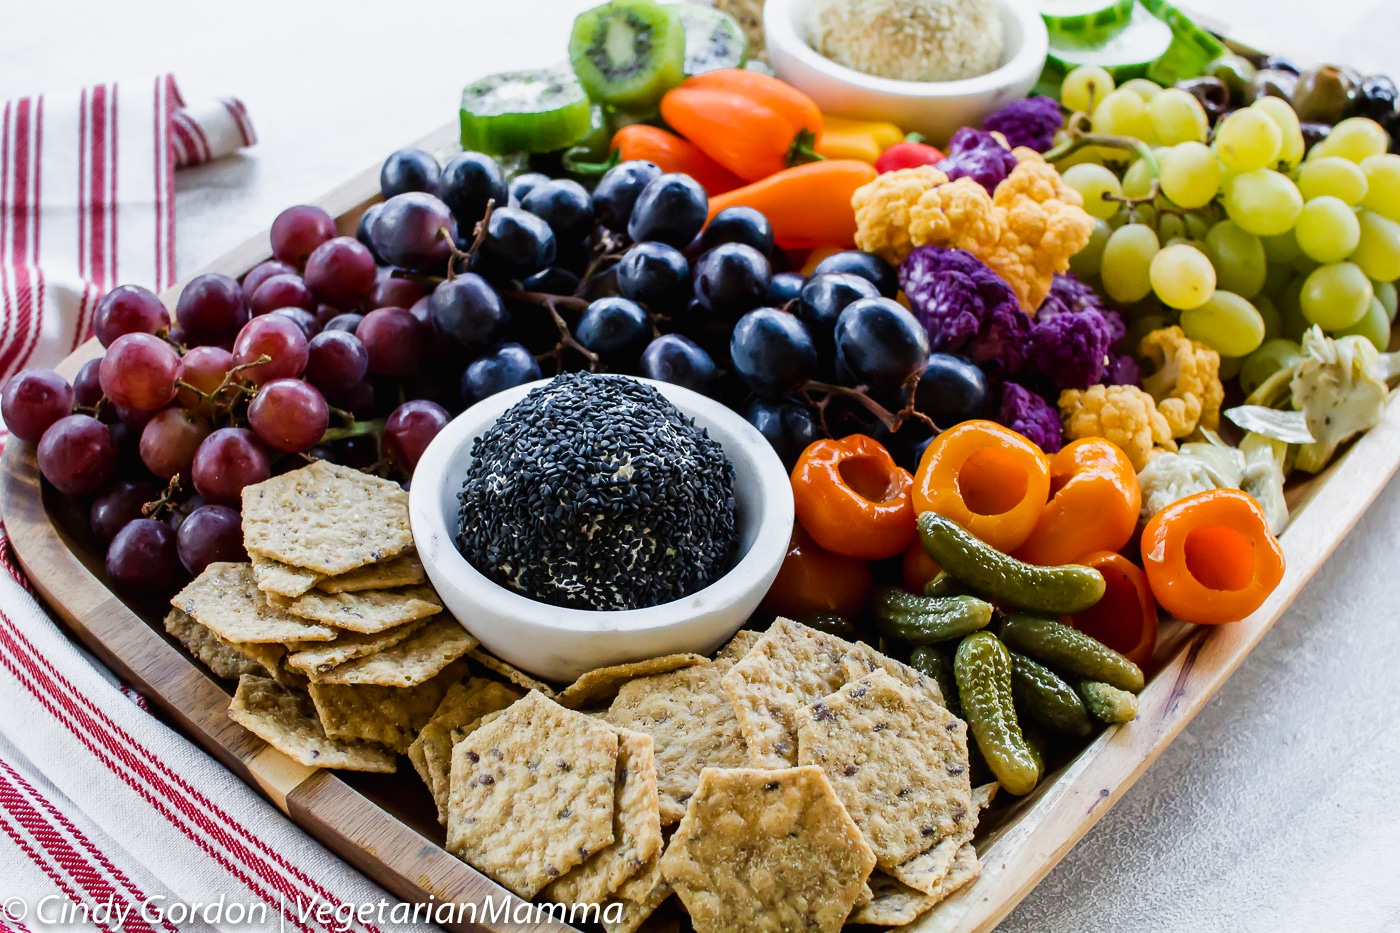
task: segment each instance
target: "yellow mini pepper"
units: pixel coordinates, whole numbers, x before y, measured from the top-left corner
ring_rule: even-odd
[[[815,148],[817,153],[828,159],[853,159],[873,164],[884,150],[905,140],[905,133],[898,126],[887,122],[851,120],[837,117],[823,116],[823,132]]]

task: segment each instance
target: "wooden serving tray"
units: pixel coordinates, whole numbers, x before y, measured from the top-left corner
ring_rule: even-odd
[[[300,826],[387,890],[409,902],[469,902],[520,903],[513,895],[447,852],[428,792],[410,768],[390,776],[328,771],[302,766],[227,719],[230,684],[216,679],[165,635],[161,621],[167,607],[124,602],[107,587],[102,554],[88,531],[86,512],[41,483],[33,446],[11,439],[0,467],[0,510],[17,556],[38,591],[77,637],[123,679],[149,698],[179,729],[267,797]],[[1381,421],[1323,474],[1289,488],[1292,521],[1281,539],[1288,564],[1282,583],[1259,610],[1240,623],[1211,627],[1164,623],[1135,722],[1108,728],[1024,799],[1004,796],[984,815],[976,843],[984,869],[979,879],[908,930],[924,933],[981,933],[992,930],[1118,800],[1215,693],[1296,597],[1400,466],[1400,406],[1392,401]],[[315,202],[336,218],[339,232],[352,235],[360,214],[379,198],[377,164]],[[270,255],[266,231],[203,269],[238,277]],[[497,926],[447,925],[451,930],[570,931],[567,925],[548,922]],[[101,355],[101,346],[92,339],[57,367],[70,381],[83,362]],[[458,128],[452,123],[417,143],[430,151],[451,151]],[[161,296],[172,309],[183,281]]]

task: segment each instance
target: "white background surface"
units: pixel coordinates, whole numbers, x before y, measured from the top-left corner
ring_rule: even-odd
[[[1400,484],[1392,484],[1295,605],[1188,730],[1002,926],[1007,931],[1400,931],[1400,597]],[[400,146],[454,118],[461,85],[495,70],[544,66],[561,59],[572,14],[591,0],[393,0],[377,4],[335,0],[248,0],[219,4],[174,0],[0,0],[0,99],[128,76],[173,71],[187,98],[231,93],[245,100],[262,141],[248,154],[177,175],[177,263],[183,276],[268,225],[280,208],[318,195]],[[1217,24],[1258,45],[1400,74],[1400,0],[1197,0]]]

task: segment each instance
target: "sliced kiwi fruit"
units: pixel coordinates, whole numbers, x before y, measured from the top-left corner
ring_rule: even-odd
[[[685,33],[685,56],[684,71],[687,76],[723,69],[742,68],[747,60],[749,42],[736,18],[723,11],[696,3],[685,2],[676,4]]]
[[[596,102],[609,104],[620,110],[636,113],[654,110],[664,93],[683,81],[686,52],[686,34],[677,6],[657,3],[653,0],[615,0],[580,14],[575,20],[569,44],[569,56],[575,72],[587,94]]]
[[[549,152],[572,145],[589,132],[591,125],[591,104],[579,81],[566,68],[501,73],[477,81],[464,89],[461,104],[461,139],[464,150],[492,154]]]

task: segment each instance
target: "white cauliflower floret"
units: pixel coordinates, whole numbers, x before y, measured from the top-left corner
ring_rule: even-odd
[[[953,81],[985,74],[998,67],[1004,48],[1004,31],[994,3],[989,0],[814,0],[808,22],[808,43],[814,50],[837,63],[866,74],[906,81]]]
[[[1144,523],[1163,508],[1190,495],[1218,488],[1238,488],[1243,465],[1243,457],[1237,469],[1232,470],[1228,458],[1211,456],[1208,460],[1187,453],[1186,447],[1209,447],[1209,444],[1190,444],[1177,453],[1161,452],[1139,472],[1138,477],[1142,495],[1140,519]]]

